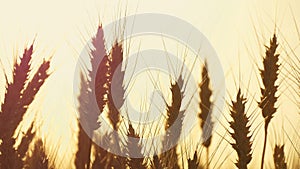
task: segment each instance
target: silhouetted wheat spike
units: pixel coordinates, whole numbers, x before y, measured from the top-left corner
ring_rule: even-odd
[[[142,148],[139,142],[140,138],[138,134],[136,134],[134,129],[132,125],[133,124],[129,124],[128,134],[127,132],[127,134],[130,139],[127,141],[127,145],[126,150],[128,153],[127,164],[129,168],[134,169],[147,169],[147,165],[145,164],[142,152]],[[133,156],[137,156],[141,158],[133,158]]]
[[[75,161],[75,165],[77,169],[87,169],[90,164],[90,158],[92,139],[88,136],[92,136],[92,134],[93,130],[90,128],[88,120],[91,118],[87,116],[89,115],[88,104],[90,103],[88,98],[89,98],[88,84],[85,80],[83,76],[83,74],[81,74],[81,88],[79,97],[78,97],[80,105],[78,109],[80,113],[80,120],[78,120],[79,131],[78,134],[78,141],[77,145],[78,149],[76,153]]]
[[[95,144],[94,145],[95,151],[94,156],[95,158],[92,165],[92,169],[106,169],[111,167],[112,166],[111,164],[112,158],[112,154],[110,153],[106,150],[99,146]],[[100,138],[101,140],[102,145],[108,145],[110,141],[111,135],[106,133]]]
[[[151,164],[150,165],[151,169],[163,169],[164,168],[160,160],[160,159],[159,155],[155,155],[154,157],[153,155],[153,159]]]
[[[18,153],[20,158],[23,159],[25,156],[29,148],[29,146],[33,139],[35,135],[35,132],[33,130],[34,124],[33,122],[25,134],[22,138],[21,142],[18,148]]]
[[[106,166],[109,162],[109,158],[108,160],[107,157],[108,152],[102,148],[96,145],[94,146],[95,148],[95,155],[94,153],[95,158],[92,164],[92,169],[104,169],[108,167]]]
[[[31,80],[31,81],[28,82],[27,86],[23,92],[22,99],[21,97],[20,103],[18,106],[19,111],[22,112],[19,114],[25,114],[26,111],[28,107],[33,101],[37,93],[40,89],[44,83],[45,81],[49,76],[49,75],[47,72],[50,66],[50,62],[44,60],[41,64]],[[16,118],[18,119],[22,119],[21,115],[20,115]]]
[[[26,169],[47,169],[51,168],[49,164],[49,160],[48,156],[47,156],[45,151],[45,147],[42,141],[43,140],[37,139],[39,140],[35,141],[34,147],[32,152],[31,156],[30,156],[26,159],[26,163],[24,167]]]
[[[275,33],[273,37],[270,41],[270,47],[267,47],[265,54],[266,55],[263,61],[263,67],[265,67],[261,70],[261,76],[264,87],[265,88],[261,88],[261,95],[262,93],[261,100],[259,106],[262,110],[262,114],[265,120],[265,126],[264,130],[265,135],[263,151],[262,155],[261,168],[262,169],[263,169],[264,159],[267,140],[267,132],[269,124],[273,116],[277,109],[275,108],[275,104],[278,98],[276,95],[276,93],[278,89],[278,85],[275,84],[277,79],[278,79],[279,63],[278,62],[279,58],[279,54],[276,54],[276,50],[278,46],[277,42],[277,38]]]
[[[94,83],[95,87],[95,93],[98,106],[100,110],[102,113],[104,108],[106,104],[105,94],[106,95],[108,91],[107,91],[109,67],[108,63],[109,63],[107,52],[105,46],[104,32],[103,31],[102,26],[99,26],[98,31],[96,35],[92,40],[92,43],[95,48],[95,49],[91,51],[91,55],[92,71],[89,71],[91,79],[91,83]],[[97,64],[100,63],[99,65]]]
[[[4,132],[0,132],[0,139],[3,141],[0,145],[0,168],[20,168],[23,163],[22,157],[24,153],[23,148],[28,146],[27,143],[21,144],[20,150],[21,156],[13,146],[15,143],[15,138],[13,138],[14,133],[22,119],[28,108],[28,107],[33,101],[37,93],[44,82],[48,77],[47,71],[48,71],[50,63],[49,61],[44,61],[40,66],[38,70],[34,75],[32,79],[28,83],[28,76],[30,72],[30,64],[32,56],[33,50],[33,44],[29,49],[25,49],[23,56],[20,59],[20,63],[16,60],[14,64],[12,81],[13,82],[9,83],[6,76],[6,80],[7,85],[6,90],[4,101],[1,106],[0,119],[0,131],[6,131]],[[27,140],[28,139],[34,137],[32,136],[28,136]],[[32,140],[28,140],[25,142],[29,142]],[[25,87],[26,82],[27,86]]]
[[[122,44],[116,41],[113,46],[109,56],[108,63],[109,68],[107,73],[108,77],[107,86],[108,91],[107,94],[108,118],[110,123],[115,131],[117,131],[119,127],[120,121],[121,120],[120,109],[123,105],[124,101],[125,90],[123,86],[124,75],[125,71],[122,71],[123,52],[123,48]],[[126,159],[122,157],[116,155],[110,154],[110,165],[115,168],[124,168],[126,163]],[[111,140],[115,146],[110,148],[113,149],[122,151],[121,150],[119,143],[120,145],[120,137],[119,139],[117,135],[112,135]],[[114,79],[114,83],[112,82]]]
[[[230,126],[234,132],[230,133],[235,142],[231,144],[233,148],[234,148],[238,155],[238,159],[236,163],[235,163],[238,168],[241,169],[247,169],[247,166],[250,162],[252,158],[251,149],[252,144],[250,138],[251,140],[249,121],[248,117],[246,115],[245,109],[246,99],[241,94],[241,90],[239,89],[236,99],[236,101],[232,101],[231,110],[230,110],[233,121],[230,122]]]
[[[180,87],[176,81],[175,83],[171,85],[172,101],[171,106],[167,105],[167,119],[165,127],[166,130],[170,128],[174,123],[178,117],[180,113],[180,109],[182,101],[182,95]]]
[[[124,99],[125,91],[123,86],[124,74],[125,72],[120,69],[122,69],[123,53],[123,48],[121,43],[115,42],[115,43],[112,48],[111,55],[109,62],[108,85],[108,103],[107,101],[109,111],[108,113],[108,117],[112,125],[114,130],[117,130],[120,120],[120,114],[119,110],[123,104],[124,103]],[[113,75],[115,82],[113,87],[112,85]],[[114,91],[114,99],[113,96],[112,91]]]
[[[204,169],[204,166],[202,166],[199,160],[197,153],[197,151],[195,151],[193,158],[194,159],[190,159],[189,157],[188,162],[188,169]]]
[[[284,145],[280,146],[281,145],[275,145],[274,152],[273,156],[274,160],[275,169],[287,169],[287,162],[286,164],[285,160]]]
[[[78,149],[75,160],[75,165],[77,169],[81,169],[90,168],[90,162],[91,150],[92,142],[90,138],[93,136],[93,131],[98,129],[100,127],[100,123],[98,122],[98,118],[103,110],[106,103],[105,96],[107,93],[107,88],[106,86],[108,79],[107,75],[108,71],[108,58],[107,53],[105,48],[104,33],[102,27],[103,26],[99,26],[96,35],[92,38],[92,42],[94,49],[91,49],[90,60],[92,67],[89,71],[88,77],[86,80],[81,73],[81,88],[80,95],[78,98],[80,105],[78,109],[80,113],[80,123],[78,122],[79,129],[78,138]],[[93,103],[92,101],[95,95],[99,110],[95,110],[90,108]]]
[[[94,160],[93,167],[93,168],[98,169],[100,169],[98,168],[96,168],[96,166],[100,166],[100,168],[101,168],[110,169],[112,168],[117,169],[126,169],[126,158],[121,156],[116,155],[112,153],[108,152],[107,151],[103,153],[102,149],[101,152],[104,154],[99,154],[101,155],[95,158],[100,159],[100,163],[95,161]],[[111,138],[113,137],[108,137]],[[112,144],[111,142],[110,144]]]
[[[181,76],[177,79],[179,80],[171,85],[172,102],[171,105],[167,105],[167,114],[165,127],[166,131],[166,134],[164,139],[163,142],[164,149],[169,149],[169,150],[165,152],[160,155],[160,163],[161,161],[163,167],[171,168],[175,168],[176,169],[180,168],[178,162],[179,161],[177,151],[176,153],[177,147],[177,142],[179,139],[182,129],[184,115],[184,111],[180,111],[183,95],[183,91],[181,91],[181,86],[179,86],[179,84],[183,84],[183,80]],[[170,149],[167,147],[174,145],[172,146],[175,146]]]
[[[207,164],[207,168],[209,168],[209,147],[211,143],[212,136],[212,132],[213,124],[211,114],[212,110],[211,109],[212,104],[211,99],[210,101],[212,95],[212,91],[210,88],[210,79],[208,75],[207,65],[206,61],[202,69],[202,81],[199,85],[200,90],[199,95],[200,99],[199,106],[200,110],[199,117],[201,121],[202,136],[203,142],[202,144],[205,148],[206,146],[207,157],[206,155]]]
[[[96,79],[96,96],[99,108],[102,109],[107,103],[108,109],[108,118],[114,130],[118,130],[120,119],[120,114],[119,110],[124,102],[124,97],[125,91],[123,87],[124,71],[121,70],[123,58],[123,51],[122,44],[115,42],[109,55],[105,55],[102,61],[99,66]],[[112,168],[110,167],[119,168],[125,168],[126,161],[124,158],[116,156],[97,146],[96,146],[95,160],[93,163],[93,168],[103,167],[104,164],[106,166],[103,168]],[[114,143],[115,147],[110,147],[113,148],[120,149],[119,143],[119,139],[109,134],[110,140]],[[116,85],[112,86],[112,81],[115,74],[114,81]],[[112,94],[112,90],[115,92]],[[114,99],[112,98],[114,93]],[[100,158],[106,158],[104,160]],[[105,97],[106,94],[107,100]]]
[[[195,151],[193,158],[194,159],[189,158],[188,161],[188,169],[202,169],[203,168],[200,163],[198,158],[197,151]]]
[[[159,161],[154,161],[155,168],[160,169],[166,169],[170,168],[175,169],[179,169],[180,167],[178,163],[179,162],[179,158],[177,152],[177,146],[179,145],[175,145],[175,146],[168,150],[162,153],[157,157],[154,158],[158,158],[153,160],[158,160]]]

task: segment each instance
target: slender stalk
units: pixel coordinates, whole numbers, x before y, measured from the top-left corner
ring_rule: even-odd
[[[263,163],[264,165],[263,161],[264,163],[265,154],[267,139],[267,135],[268,131],[267,133],[267,127],[265,127],[264,130],[264,138],[263,151],[261,165],[261,169],[263,169]]]
[[[206,150],[206,168],[209,169],[209,147],[207,147]]]

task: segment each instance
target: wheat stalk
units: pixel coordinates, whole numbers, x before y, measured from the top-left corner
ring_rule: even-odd
[[[108,117],[114,130],[117,130],[119,125],[120,119],[120,114],[119,110],[123,104],[124,102],[125,90],[123,86],[124,74],[125,72],[120,69],[122,69],[123,53],[123,48],[121,43],[115,42],[115,44],[113,45],[110,57],[109,63],[108,84],[108,100],[107,102],[109,111],[108,113]],[[115,85],[116,86],[112,86],[112,81],[114,75]],[[113,100],[112,91],[113,90],[115,95]]]
[[[33,101],[36,95],[45,81],[49,75],[47,72],[50,66],[50,62],[44,60],[31,80],[28,80],[29,74],[31,71],[31,62],[33,51],[33,45],[31,45],[30,48],[24,50],[23,56],[20,59],[19,64],[16,59],[14,63],[12,83],[9,83],[6,76],[6,89],[4,101],[1,106],[0,117],[0,131],[6,131],[4,132],[0,132],[0,139],[2,142],[0,145],[0,168],[10,168],[21,167],[23,164],[23,159],[25,152],[34,136],[33,137],[34,133],[31,133],[31,127],[28,131],[22,141],[18,151],[14,147],[16,140],[13,136],[19,124],[23,119],[23,117],[27,110],[29,106]]]
[[[124,104],[125,90],[123,86],[123,83],[125,71],[122,71],[123,53],[123,47],[121,43],[115,42],[113,46],[111,51],[108,66],[109,64],[108,81],[108,92],[107,96],[108,114],[108,118],[114,130],[117,131],[119,127],[121,119],[120,110],[121,106]],[[116,168],[124,168],[126,163],[126,159],[122,157],[116,155],[112,155],[111,158],[111,165],[115,167]],[[115,146],[111,148],[113,148],[121,151],[121,148],[119,144],[120,140],[117,135],[113,135],[111,139]],[[112,82],[112,81],[114,77],[115,82],[113,86]],[[113,90],[114,92],[113,94],[112,92]],[[114,97],[113,96],[114,93]]]
[[[195,151],[193,158],[194,159],[189,158],[188,161],[188,169],[204,169],[203,165],[202,167],[201,165],[198,158],[197,151]]]
[[[123,48],[121,43],[115,42],[109,55],[104,56],[103,61],[100,65],[97,73],[96,84],[96,91],[98,91],[96,95],[98,105],[100,109],[107,105],[108,109],[108,119],[114,130],[118,130],[121,117],[120,114],[120,109],[124,102],[125,90],[123,86],[124,74],[126,72],[121,70],[122,66],[123,56]],[[99,166],[103,167],[103,165],[107,167],[122,168],[126,167],[126,159],[110,153],[105,150],[101,148],[96,146],[95,160],[92,167],[97,169]],[[120,150],[119,139],[114,135],[108,135],[115,146],[110,148],[115,148]],[[114,86],[112,83],[112,80],[115,80]],[[100,158],[106,158],[104,160]],[[107,100],[105,97],[106,94]],[[111,92],[114,91],[114,93]],[[104,99],[104,101],[101,100]]]
[[[287,165],[285,161],[284,146],[285,145],[279,146],[281,145],[275,145],[273,157],[274,161],[275,169],[287,169]]]
[[[174,123],[177,119],[180,113],[180,109],[182,100],[182,94],[179,86],[177,82],[173,84],[172,84],[170,89],[171,91],[172,97],[172,101],[171,105],[167,105],[167,114],[166,119],[165,130],[169,129]]]
[[[95,158],[92,164],[92,169],[104,169],[109,168],[110,164],[112,159],[109,157],[113,156],[106,150],[99,146],[95,144],[94,145],[95,150],[94,155]],[[111,141],[108,139],[111,137],[110,135],[106,133],[101,138],[100,137],[102,144],[110,144],[107,142]]]
[[[199,95],[200,99],[199,106],[200,110],[199,117],[201,121],[200,126],[202,130],[202,139],[204,140],[202,144],[206,149],[207,154],[206,155],[207,164],[207,168],[209,168],[209,147],[211,143],[212,136],[212,132],[213,124],[211,115],[212,111],[211,107],[212,105],[211,99],[212,95],[212,91],[210,88],[210,79],[208,75],[207,65],[206,61],[202,69],[202,81],[199,85],[200,90]]]
[[[106,157],[108,152],[100,147],[98,146],[93,146],[95,147],[95,151],[94,156],[95,158],[92,164],[92,169],[105,169],[105,165],[107,162],[107,161]]]
[[[184,111],[180,111],[183,95],[183,91],[181,91],[181,86],[179,86],[179,84],[183,84],[183,80],[181,75],[175,83],[171,83],[171,88],[170,88],[172,96],[172,101],[170,105],[167,105],[167,112],[166,121],[165,125],[166,133],[165,137],[163,141],[163,146],[165,146],[167,150],[170,147],[167,147],[176,144],[179,139],[181,133],[183,122],[184,115]],[[159,160],[164,168],[168,167],[173,168],[179,168],[178,160],[178,155],[176,151],[177,149],[177,145],[167,151],[161,154],[159,158]]]
[[[21,142],[18,148],[18,153],[21,159],[23,159],[25,156],[29,148],[29,146],[35,136],[36,132],[34,130],[33,132],[34,124],[33,122],[25,134],[22,138]]]
[[[107,75],[108,71],[108,57],[106,53],[104,35],[103,29],[101,25],[100,25],[97,30],[96,36],[92,38],[92,44],[94,48],[92,49],[90,54],[91,70],[88,71],[89,78],[85,79],[82,73],[80,77],[81,85],[80,94],[78,98],[80,105],[78,109],[80,113],[80,119],[78,122],[79,129],[78,136],[78,149],[76,153],[75,163],[76,169],[81,169],[90,168],[90,161],[92,142],[90,137],[94,136],[93,135],[93,131],[98,129],[100,127],[100,123],[98,122],[98,118],[103,110],[106,103],[105,96],[107,93],[107,88],[106,86],[108,79]],[[92,102],[93,98],[91,97],[96,97],[97,105],[98,103],[99,110],[92,110],[88,108]]]
[[[92,39],[92,43],[94,47],[91,52],[90,56],[91,60],[92,69],[93,70],[89,71],[89,76],[91,77],[91,81],[92,85],[95,85],[95,90],[96,100],[101,113],[102,112],[106,104],[106,101],[105,96],[107,93],[108,74],[109,70],[108,64],[109,62],[107,53],[105,45],[105,41],[103,29],[101,25],[100,25],[97,32],[95,37],[93,38]]]
[[[26,163],[24,167],[26,169],[49,169],[50,167],[49,161],[49,157],[46,155],[44,143],[43,144],[42,140],[38,139],[39,140],[35,141],[34,146],[32,153],[33,154],[26,159]]]
[[[136,134],[136,133],[131,123],[130,122],[127,135],[131,138],[132,141],[129,141],[128,139],[126,146],[126,150],[128,153],[127,164],[129,168],[134,169],[138,168],[139,169],[147,169],[147,166],[144,161],[144,158],[132,158],[132,156],[138,156],[142,157],[142,148],[140,144],[139,143],[140,138],[138,134]]]
[[[159,155],[157,155],[153,156],[153,157],[150,167],[153,169],[163,169],[164,168],[160,160],[160,159]]]
[[[261,90],[261,101],[259,102],[259,106],[262,110],[262,114],[265,120],[265,125],[264,132],[265,136],[263,150],[261,165],[261,169],[263,169],[264,159],[267,140],[267,132],[269,124],[273,116],[277,109],[275,106],[275,104],[278,98],[276,95],[276,93],[278,89],[278,85],[275,84],[278,77],[279,66],[278,62],[279,58],[279,54],[276,54],[276,50],[278,46],[277,42],[277,38],[275,33],[273,37],[270,41],[270,47],[267,47],[267,48],[263,62],[263,68],[261,71],[260,69],[262,81],[264,86]]]
[[[79,116],[78,125],[79,129],[77,139],[78,139],[77,146],[78,149],[75,155],[75,165],[77,169],[83,169],[87,168],[90,164],[90,158],[92,139],[88,136],[92,136],[93,131],[92,130],[89,125],[93,123],[91,123],[87,122],[90,118],[88,116],[89,113],[86,106],[88,106],[89,100],[88,86],[88,82],[86,82],[83,76],[83,74],[82,73],[80,77],[81,79],[81,87],[80,94],[78,98],[80,105],[78,109],[80,117]],[[98,124],[96,120],[97,126]]]
[[[230,122],[230,126],[234,132],[230,133],[235,142],[231,144],[233,148],[234,148],[238,155],[238,159],[236,163],[236,166],[240,169],[247,169],[247,165],[248,165],[252,158],[251,149],[252,144],[250,140],[251,138],[250,132],[249,129],[250,128],[249,124],[249,120],[247,116],[246,115],[245,110],[246,98],[245,98],[241,95],[241,91],[240,88],[236,97],[236,101],[232,101],[231,110],[230,110],[233,121]]]

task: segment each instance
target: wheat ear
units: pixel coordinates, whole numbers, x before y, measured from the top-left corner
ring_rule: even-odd
[[[232,101],[231,110],[230,110],[233,121],[230,122],[230,126],[233,131],[234,132],[230,133],[235,142],[231,144],[233,148],[234,148],[238,155],[238,159],[236,163],[235,163],[238,168],[241,169],[247,169],[247,166],[250,162],[252,158],[251,148],[252,146],[250,131],[249,119],[246,115],[245,108],[246,100],[241,93],[241,92],[240,88],[236,97],[236,101]]]
[[[201,121],[200,126],[202,130],[202,139],[204,140],[202,144],[206,149],[206,154],[207,166],[205,167],[209,168],[209,147],[211,143],[212,137],[212,132],[213,126],[212,117],[211,112],[212,114],[212,104],[211,99],[212,95],[212,91],[210,88],[210,78],[208,74],[207,64],[206,61],[202,69],[202,73],[201,75],[202,81],[199,85],[200,90],[199,95],[200,99],[199,106],[200,110],[199,117]]]
[[[261,88],[261,101],[259,102],[259,106],[262,110],[262,114],[265,120],[265,124],[264,131],[265,136],[263,149],[261,165],[261,169],[263,169],[266,146],[267,140],[268,127],[270,122],[273,117],[273,116],[277,109],[275,106],[275,102],[276,103],[278,98],[276,95],[276,93],[278,89],[278,85],[276,85],[276,80],[278,79],[279,63],[278,64],[279,58],[279,54],[276,54],[276,50],[278,46],[277,42],[277,38],[275,33],[273,37],[270,41],[270,47],[267,47],[265,54],[265,56],[263,62],[263,69],[259,71],[261,71],[261,76],[264,88]]]
[[[275,169],[287,169],[287,162],[286,164],[285,160],[284,145],[280,146],[281,145],[275,145],[273,157],[274,161]]]

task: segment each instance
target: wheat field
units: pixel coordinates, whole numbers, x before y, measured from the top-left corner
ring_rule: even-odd
[[[15,169],[24,168],[33,169],[64,168],[87,169],[111,168],[154,169],[169,169],[258,168],[295,169],[300,168],[300,137],[299,133],[300,107],[300,23],[299,2],[282,0],[265,2],[255,1],[201,2],[196,1],[184,2],[175,1],[131,2],[120,1],[116,2],[101,1],[51,2],[42,3],[34,0],[26,2],[0,2],[0,100],[1,104],[0,117],[0,169]],[[133,37],[124,40],[124,27],[120,24],[112,30],[107,30],[105,26],[113,20],[128,16],[149,12],[175,15],[192,24],[204,34],[216,50],[224,73],[224,82],[216,83],[213,71],[218,64],[210,62],[210,56],[204,56],[202,60],[195,59],[202,53],[195,53],[184,44],[180,44],[167,36],[148,34],[143,37]],[[167,72],[161,69],[152,68],[151,64],[163,65]],[[152,61],[146,59],[146,55],[156,55]],[[141,66],[145,68],[133,73]],[[226,95],[221,95],[224,87]]]

